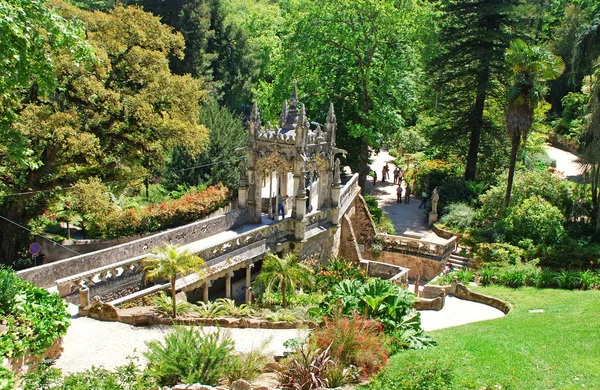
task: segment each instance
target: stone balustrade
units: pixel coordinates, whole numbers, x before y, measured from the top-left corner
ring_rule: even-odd
[[[410,270],[407,268],[392,264],[384,263],[370,260],[360,259],[361,266],[365,269],[367,276],[372,276],[379,277],[383,279],[388,279],[394,283],[401,284],[408,283],[408,274]]]
[[[340,194],[340,201],[339,199],[340,210],[339,214],[340,216],[344,215],[347,210],[350,206],[356,197],[360,192],[360,188],[358,184],[358,174],[354,174],[352,178],[342,187]]]
[[[59,295],[63,297],[69,295],[78,290],[82,287],[86,287],[90,288],[99,284],[110,282],[114,282],[122,278],[141,272],[143,268],[142,261],[148,255],[143,255],[122,261],[109,265],[63,278],[56,281],[58,289]]]
[[[383,234],[378,234],[378,238],[382,243],[385,250],[391,250],[405,253],[421,255],[433,258],[437,260],[442,260],[447,259],[456,248],[457,242],[457,237],[453,237],[442,243],[437,243],[425,240],[402,236]]]

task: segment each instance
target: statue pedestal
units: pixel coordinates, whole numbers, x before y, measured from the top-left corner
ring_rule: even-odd
[[[438,218],[438,214],[430,211],[429,216],[428,224],[431,225],[436,222],[437,222]]]

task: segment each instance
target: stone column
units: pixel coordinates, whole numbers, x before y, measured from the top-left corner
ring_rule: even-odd
[[[208,304],[209,300],[209,293],[210,281],[208,281],[204,284],[203,289],[203,302],[206,304]]]
[[[294,198],[292,202],[292,213],[291,217],[296,219],[296,203],[295,196],[298,194],[300,187],[303,183],[301,183],[301,176],[298,174],[293,174],[293,193],[290,195]]]
[[[238,207],[241,209],[246,209],[248,206],[248,195],[249,189],[248,180],[248,176],[246,168],[246,164],[243,158],[240,164],[240,181],[238,191]]]
[[[340,163],[339,159],[336,159],[334,167],[333,182],[331,188],[331,204],[332,210],[331,219],[331,223],[336,225],[339,223],[340,215],[339,216],[341,186],[340,171]]]
[[[233,272],[229,272],[225,277],[225,289],[226,289],[225,293],[225,297],[227,298],[231,298],[231,279],[233,276]]]
[[[250,303],[249,300],[250,295],[249,297],[248,291],[250,290],[251,286],[251,270],[253,266],[253,264],[250,264],[246,266],[246,303]]]
[[[262,194],[262,173],[255,170],[250,170],[249,174],[250,186],[248,206],[249,210],[249,222],[254,223],[262,223],[262,212],[261,208]]]
[[[88,288],[84,286],[79,289],[79,296],[80,300],[79,305],[80,309],[83,309],[89,306],[89,298],[90,300],[89,288]]]

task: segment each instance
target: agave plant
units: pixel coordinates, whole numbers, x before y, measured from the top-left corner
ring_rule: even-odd
[[[209,303],[199,302],[194,308],[194,314],[201,318],[215,318],[224,316],[225,311],[224,310],[222,302],[215,301],[213,302],[207,302]]]
[[[214,303],[220,305],[222,311],[222,315],[230,317],[241,318],[246,317],[250,317],[254,314],[254,310],[246,304],[236,305],[235,301],[231,299],[227,298],[219,298]]]

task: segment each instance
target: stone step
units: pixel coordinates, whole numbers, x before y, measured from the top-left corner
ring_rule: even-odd
[[[466,263],[468,263],[471,259],[467,257],[457,255],[453,253],[450,256],[450,258],[454,259],[454,260]]]

